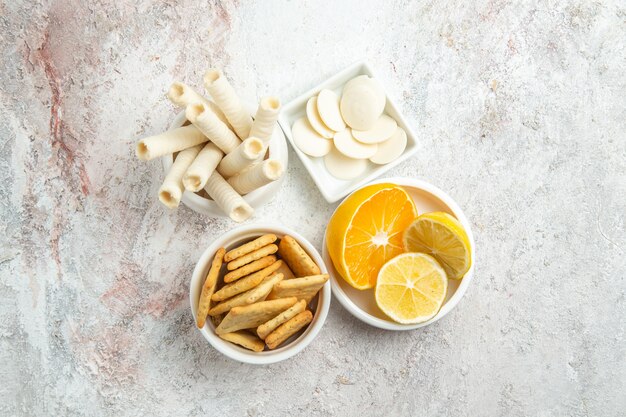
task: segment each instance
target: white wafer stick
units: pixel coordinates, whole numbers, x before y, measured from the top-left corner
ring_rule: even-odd
[[[159,199],[163,204],[169,208],[174,208],[178,207],[183,191],[183,187],[182,178],[188,168],[192,163],[202,148],[203,146],[199,145],[194,147],[186,149],[178,153],[164,181],[159,190]]]
[[[232,152],[225,156],[218,165],[217,169],[220,174],[226,178],[228,178],[241,172],[246,168],[253,164],[257,159],[263,155],[264,145],[262,141],[257,138],[251,137],[247,139]]]
[[[242,141],[230,130],[226,124],[219,120],[213,112],[203,103],[195,103],[187,106],[185,115],[187,119],[203,133],[217,146],[226,154],[232,152]]]
[[[181,82],[174,82],[171,86],[168,92],[168,97],[172,103],[180,107],[186,107],[191,104],[198,103],[203,103],[211,109],[219,119],[230,127],[230,126],[225,116],[216,104],[206,98],[187,85]]]
[[[136,149],[136,154],[139,159],[147,161],[167,154],[171,154],[203,143],[209,140],[203,133],[194,126],[188,125],[167,131],[163,133],[141,139],[137,144]]]
[[[230,178],[228,182],[239,194],[244,195],[254,190],[280,178],[284,172],[283,165],[277,160],[268,159],[256,165],[241,173]]]
[[[252,124],[252,119],[250,114],[246,111],[237,95],[228,81],[221,71],[216,69],[209,69],[204,76],[204,81],[205,87],[210,94],[217,105],[221,109],[239,137],[243,139],[248,138]]]
[[[186,190],[194,192],[200,191],[205,185],[212,172],[213,172],[222,159],[223,153],[215,144],[208,142],[196,157],[192,164],[188,168],[183,178],[183,184]]]
[[[281,104],[277,97],[269,96],[261,98],[250,132],[250,137],[256,137],[262,140],[266,146],[266,148],[271,138],[280,112]]]
[[[241,222],[247,219],[253,214],[254,210],[226,181],[216,170],[211,175],[205,186],[205,189],[218,206],[233,220],[237,222]]]

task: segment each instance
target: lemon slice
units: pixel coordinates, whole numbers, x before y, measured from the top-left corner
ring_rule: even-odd
[[[423,253],[404,253],[390,260],[380,269],[377,280],[375,292],[375,297],[378,307],[394,321],[405,324],[411,324],[424,322],[434,317],[440,309],[446,296],[448,281],[444,270],[434,258]]]
[[[449,214],[442,212],[433,212],[420,215],[404,232],[403,241],[404,248],[408,252],[422,252],[433,256],[441,265],[450,279],[461,279],[469,269],[471,264],[470,246],[468,236],[458,220]]]

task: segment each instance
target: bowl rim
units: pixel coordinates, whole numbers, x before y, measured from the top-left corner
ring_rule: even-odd
[[[269,156],[278,160],[283,164],[284,174],[278,179],[243,196],[244,200],[255,209],[266,203],[272,197],[278,192],[287,174],[288,166],[288,151],[285,134],[277,122],[270,140],[269,152]],[[181,200],[181,202],[194,211],[214,217],[228,217],[216,204],[213,200],[201,196],[196,193],[184,190]],[[182,126],[186,119],[185,110],[181,110],[175,117],[168,128],[169,130],[177,128]],[[161,157],[161,162],[166,175],[173,163],[173,154],[168,154]],[[252,108],[249,104],[247,107]]]
[[[330,308],[331,294],[330,280],[326,282],[319,292],[317,306],[311,323],[304,332],[295,340],[289,344],[274,350],[259,352],[254,352],[243,348],[219,338],[214,332],[209,319],[202,329],[198,329],[196,322],[197,301],[199,285],[198,281],[204,279],[204,272],[219,247],[228,247],[230,243],[248,235],[274,233],[281,236],[290,235],[295,239],[320,267],[323,273],[329,273],[321,255],[313,245],[300,234],[285,226],[277,223],[254,223],[254,224],[238,226],[215,239],[203,252],[195,266],[189,285],[189,297],[191,313],[193,317],[193,325],[215,349],[227,357],[240,362],[257,365],[276,363],[290,358],[299,353],[311,343],[319,333],[325,322]]]
[[[401,107],[395,97],[389,90],[383,80],[372,66],[366,60],[359,60],[347,66],[284,105],[281,111],[278,121],[287,140],[302,163],[324,198],[329,204],[341,200],[354,191],[361,188],[385,173],[412,157],[420,150],[421,144],[413,128],[401,110]],[[376,79],[383,87],[386,98],[386,106],[391,110],[398,125],[404,129],[407,135],[407,148],[399,157],[387,164],[379,165],[368,174],[355,182],[336,179],[334,181],[347,184],[337,192],[329,193],[325,184],[317,173],[313,163],[313,158],[303,153],[295,144],[292,136],[291,125],[294,121],[291,115],[298,108],[305,107],[309,98],[318,94],[323,88],[329,88],[338,83],[344,84],[352,78],[355,71],[360,75],[367,75]]]
[[[347,310],[355,317],[367,324],[382,329],[396,331],[412,330],[430,325],[444,317],[454,309],[464,295],[473,277],[476,264],[475,245],[471,224],[458,204],[446,193],[436,186],[424,180],[407,177],[390,177],[376,180],[358,188],[355,192],[368,185],[388,182],[403,186],[413,187],[426,192],[441,200],[454,214],[464,228],[470,241],[472,262],[470,268],[461,281],[453,296],[446,302],[442,306],[438,313],[428,321],[414,324],[402,324],[376,317],[367,312],[354,303],[342,288],[338,281],[342,277],[338,277],[326,246],[326,232],[324,236],[322,254],[325,262],[328,266],[333,296]]]

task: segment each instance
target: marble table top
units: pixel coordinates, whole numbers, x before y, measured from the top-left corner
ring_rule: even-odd
[[[0,1],[0,164],[1,170],[0,313],[0,416],[171,416],[416,415],[451,416],[624,416],[626,403],[626,5],[623,1],[386,1],[118,1]],[[477,247],[476,276],[460,305],[444,319],[424,329],[399,333],[382,331],[361,323],[335,302],[317,339],[296,358],[262,368],[233,362],[212,349],[195,329],[188,307],[188,284],[194,264],[208,243],[235,225],[229,219],[204,217],[184,207],[168,212],[155,197],[164,173],[158,162],[142,163],[133,156],[136,138],[164,131],[176,112],[163,93],[174,79],[200,88],[202,74],[209,66],[222,68],[244,100],[254,102],[262,95],[277,94],[285,103],[354,61],[365,59],[377,70],[386,89],[395,96],[420,139],[421,151],[388,175],[423,178],[445,190],[463,207],[473,226]],[[291,149],[287,177],[278,195],[257,211],[254,221],[279,221],[298,230],[320,248],[326,223],[335,206],[326,203]]]

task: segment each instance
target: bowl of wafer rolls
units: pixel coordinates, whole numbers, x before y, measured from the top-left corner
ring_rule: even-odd
[[[177,208],[182,202],[194,211],[213,217],[226,216],[237,222],[245,221],[253,215],[255,207],[262,205],[278,191],[288,164],[288,153],[284,135],[277,122],[281,107],[280,100],[274,96],[262,97],[256,108],[242,103],[222,71],[217,69],[209,69],[204,76],[204,85],[211,98],[205,97],[188,85],[181,82],[174,82],[166,94],[171,102],[182,110],[175,118],[166,132],[140,139],[136,145],[136,154],[139,159],[148,161],[160,157],[166,174],[158,193],[159,202],[171,209]]]
[[[295,231],[280,225],[249,225],[236,228],[214,241],[203,253],[194,270],[190,285],[190,299],[191,311],[200,332],[213,347],[231,359],[252,364],[269,364],[287,359],[300,352],[317,336],[328,314],[331,295],[328,271],[320,255],[313,245]]]

